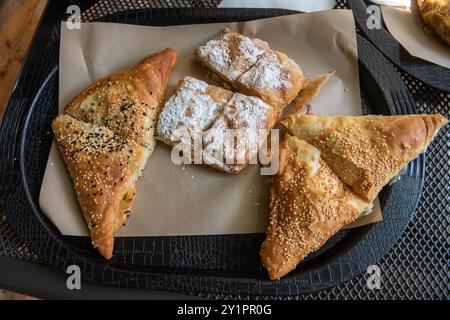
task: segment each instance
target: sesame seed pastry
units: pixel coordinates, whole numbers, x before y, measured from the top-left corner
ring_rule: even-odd
[[[176,52],[169,48],[152,55],[126,71],[115,73],[99,81],[85,89],[65,107],[66,115],[60,116],[53,121],[52,127],[61,152],[73,182],[80,206],[90,231],[93,245],[107,260],[113,256],[114,235],[122,225],[129,214],[136,193],[135,184],[155,146],[156,120],[163,102],[169,76],[176,62],[177,56]]]
[[[269,202],[270,218],[266,239],[263,243],[260,253],[263,264],[272,280],[278,279],[291,271],[310,253],[317,250],[332,236],[344,226],[359,217],[360,213],[371,207],[371,203],[360,198],[341,182],[338,177],[321,157],[321,151],[305,141],[286,134],[280,145],[280,154],[279,171],[273,178]]]
[[[345,183],[358,195],[368,201],[372,202],[383,187],[409,162],[418,156],[427,146],[442,126],[448,122],[444,116],[438,114],[432,115],[369,116],[319,116],[300,114],[293,114],[280,121],[290,134],[302,139],[318,148],[321,152],[321,156],[340,178]]]
[[[135,183],[144,168],[151,151],[132,140],[117,134],[104,126],[96,124],[90,124],[76,119],[69,115],[62,115],[53,120],[52,127],[63,158],[72,179],[80,207],[90,232],[93,246],[98,249],[101,255],[110,260],[112,256],[114,241],[114,235],[126,220],[135,196]]]
[[[318,116],[302,114],[294,114],[281,120],[287,131],[280,146],[280,157],[279,170],[273,178],[269,204],[270,218],[267,235],[260,252],[262,262],[271,279],[278,279],[292,270],[310,253],[320,248],[326,241],[343,227],[371,209],[373,201],[381,189],[410,161],[423,151],[437,133],[448,121],[443,115],[364,116]]]
[[[135,141],[152,150],[156,143],[154,137],[157,117],[163,102],[169,76],[176,62],[177,55],[174,50],[168,48],[163,51],[153,54],[128,70],[113,74],[91,85],[75,97],[65,108],[65,112],[76,118],[86,122],[104,125],[114,132]]]

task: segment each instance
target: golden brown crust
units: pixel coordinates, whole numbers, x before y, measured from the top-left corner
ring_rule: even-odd
[[[136,196],[136,189],[135,185],[134,185],[129,188],[127,192],[121,201],[119,205],[119,208],[117,212],[117,216],[115,221],[114,232],[115,233],[117,233],[120,228],[124,225],[131,212],[131,208],[133,203]]]
[[[446,0],[417,0],[418,7],[424,21],[450,46],[450,1]]]
[[[56,118],[51,124],[62,155],[72,179],[78,200],[85,219],[89,228],[93,244],[105,258],[111,259],[114,241],[114,234],[125,220],[135,194],[134,184],[144,167],[150,153],[148,149],[131,140],[127,139],[116,134],[104,126],[87,124],[68,115],[64,115]]]
[[[344,226],[356,219],[359,215],[370,203],[359,198],[339,180],[337,176],[325,162],[321,159],[319,150],[302,140],[285,135],[280,147],[280,160],[278,173],[274,176],[270,196],[270,220],[266,239],[262,245],[260,253],[263,265],[267,269],[270,279],[278,279],[292,270],[310,253],[320,248],[327,240]]]
[[[66,106],[65,112],[78,119],[91,123],[104,125],[116,133],[136,141],[152,150],[155,143],[153,138],[155,131],[155,123],[164,98],[169,76],[177,58],[176,52],[169,48],[145,59],[135,66],[126,71],[115,73],[93,84],[84,90]]]
[[[349,186],[360,196],[368,201],[372,201],[381,189],[385,185],[410,161],[417,157],[426,147],[440,128],[447,123],[447,119],[441,115],[413,115],[391,116],[336,116],[332,117],[295,114],[280,121],[287,129],[289,133],[312,144],[321,150],[322,157],[338,175],[341,180]]]

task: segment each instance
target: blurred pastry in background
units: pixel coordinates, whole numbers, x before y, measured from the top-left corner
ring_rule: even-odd
[[[448,44],[450,45],[450,0],[417,0],[417,4],[421,15],[425,23],[438,35]]]

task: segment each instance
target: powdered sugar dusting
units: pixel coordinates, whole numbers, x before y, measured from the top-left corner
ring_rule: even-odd
[[[221,168],[227,168],[227,160],[234,160],[232,164],[244,165],[255,155],[262,142],[259,129],[271,129],[266,127],[266,121],[268,113],[273,107],[256,97],[246,96],[236,92],[225,107],[222,114],[215,122],[213,126],[205,135],[204,142],[206,146],[203,155],[205,163]],[[261,137],[265,139],[266,135]]]
[[[234,81],[243,73],[247,70],[257,61],[258,57],[264,53],[264,49],[260,48],[249,38],[233,32],[226,31],[222,33],[216,38],[207,42],[205,46],[200,46],[197,51],[200,58],[204,60],[217,72],[222,75],[230,81]]]
[[[273,107],[259,98],[237,93],[232,93],[217,87],[211,86],[204,82],[190,77],[185,77],[176,93],[168,100],[159,116],[157,127],[158,137],[166,143],[173,146],[179,142],[184,146],[194,146],[195,142],[192,139],[199,134],[202,140],[201,147],[201,158],[204,163],[215,167],[227,172],[237,172],[244,168],[252,157],[258,152],[258,148],[266,139],[268,130],[261,133],[260,129],[271,129],[272,123],[268,123],[268,119],[275,119]],[[181,136],[175,139],[172,138],[177,129],[187,130],[190,137]],[[226,98],[218,98],[223,92]],[[196,154],[196,150],[189,148]]]
[[[291,86],[290,79],[290,75],[285,64],[281,63],[275,53],[267,53],[260,58],[256,64],[239,78],[239,82],[249,87],[259,91],[272,90],[280,90],[288,88]]]
[[[235,93],[225,107],[224,113],[228,116],[233,118],[235,122],[239,124],[242,127],[246,127],[255,129],[262,128],[264,124],[264,120],[267,113],[272,107],[259,98],[238,93]]]
[[[157,135],[166,142],[171,141],[171,137],[175,130],[180,129],[188,129],[203,130],[211,126],[214,121],[223,109],[222,105],[213,100],[211,96],[206,93],[209,84],[191,77],[185,77],[180,87],[177,91],[166,103],[159,116],[157,127]]]
[[[204,132],[203,142],[204,142],[203,160],[205,164],[214,166],[221,169],[226,170],[227,168],[225,163],[227,158],[233,160],[234,152],[230,147],[230,143],[227,143],[226,131],[227,129],[227,124],[224,118],[220,116],[215,122],[212,127],[208,131]]]

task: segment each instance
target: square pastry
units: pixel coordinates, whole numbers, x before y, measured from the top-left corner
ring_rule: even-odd
[[[194,57],[201,62],[227,82],[233,83],[238,77],[253,66],[261,55],[264,54],[267,44],[261,41],[255,41],[238,33],[232,32],[227,28],[215,38],[207,42],[204,46],[200,46],[194,53]]]
[[[254,161],[259,149],[266,141],[269,132],[273,127],[277,119],[277,112],[273,107],[257,97],[247,96],[239,93],[235,93],[225,106],[223,111],[215,121],[211,129],[205,132],[203,140],[204,149],[203,154],[203,163],[211,166],[221,171],[234,174],[238,173],[246,167],[252,159]]]
[[[245,94],[257,96],[274,106],[281,113],[284,107],[290,103],[298,94],[301,89],[305,86],[307,82],[300,67],[291,59],[284,54],[279,52],[267,50],[252,67],[241,75],[234,84],[237,89]]]
[[[185,77],[179,82],[174,94],[167,101],[159,115],[157,126],[157,138],[170,146],[176,145],[181,140],[176,130],[203,131],[210,128],[215,120],[222,111],[225,105],[234,93],[219,87],[210,85],[203,81],[190,77]]]
[[[194,56],[216,74],[229,83],[236,89],[245,94],[259,97],[268,103],[276,107],[280,114],[284,108],[296,97],[301,89],[307,84],[307,80],[304,76],[300,67],[291,59],[283,53],[271,50],[267,43],[257,38],[251,39],[238,33],[225,29],[222,33],[199,48],[194,52]]]
[[[248,96],[239,93],[235,93],[206,83],[191,77],[185,77],[179,84],[174,94],[167,102],[160,113],[157,128],[157,138],[172,147],[182,148],[184,157],[186,152],[190,153],[189,162],[206,164],[218,170],[229,173],[237,173],[245,168],[258,151],[258,147],[265,143],[269,130],[273,128],[277,119],[278,113],[271,105],[256,97]],[[196,139],[201,138],[200,143]]]

